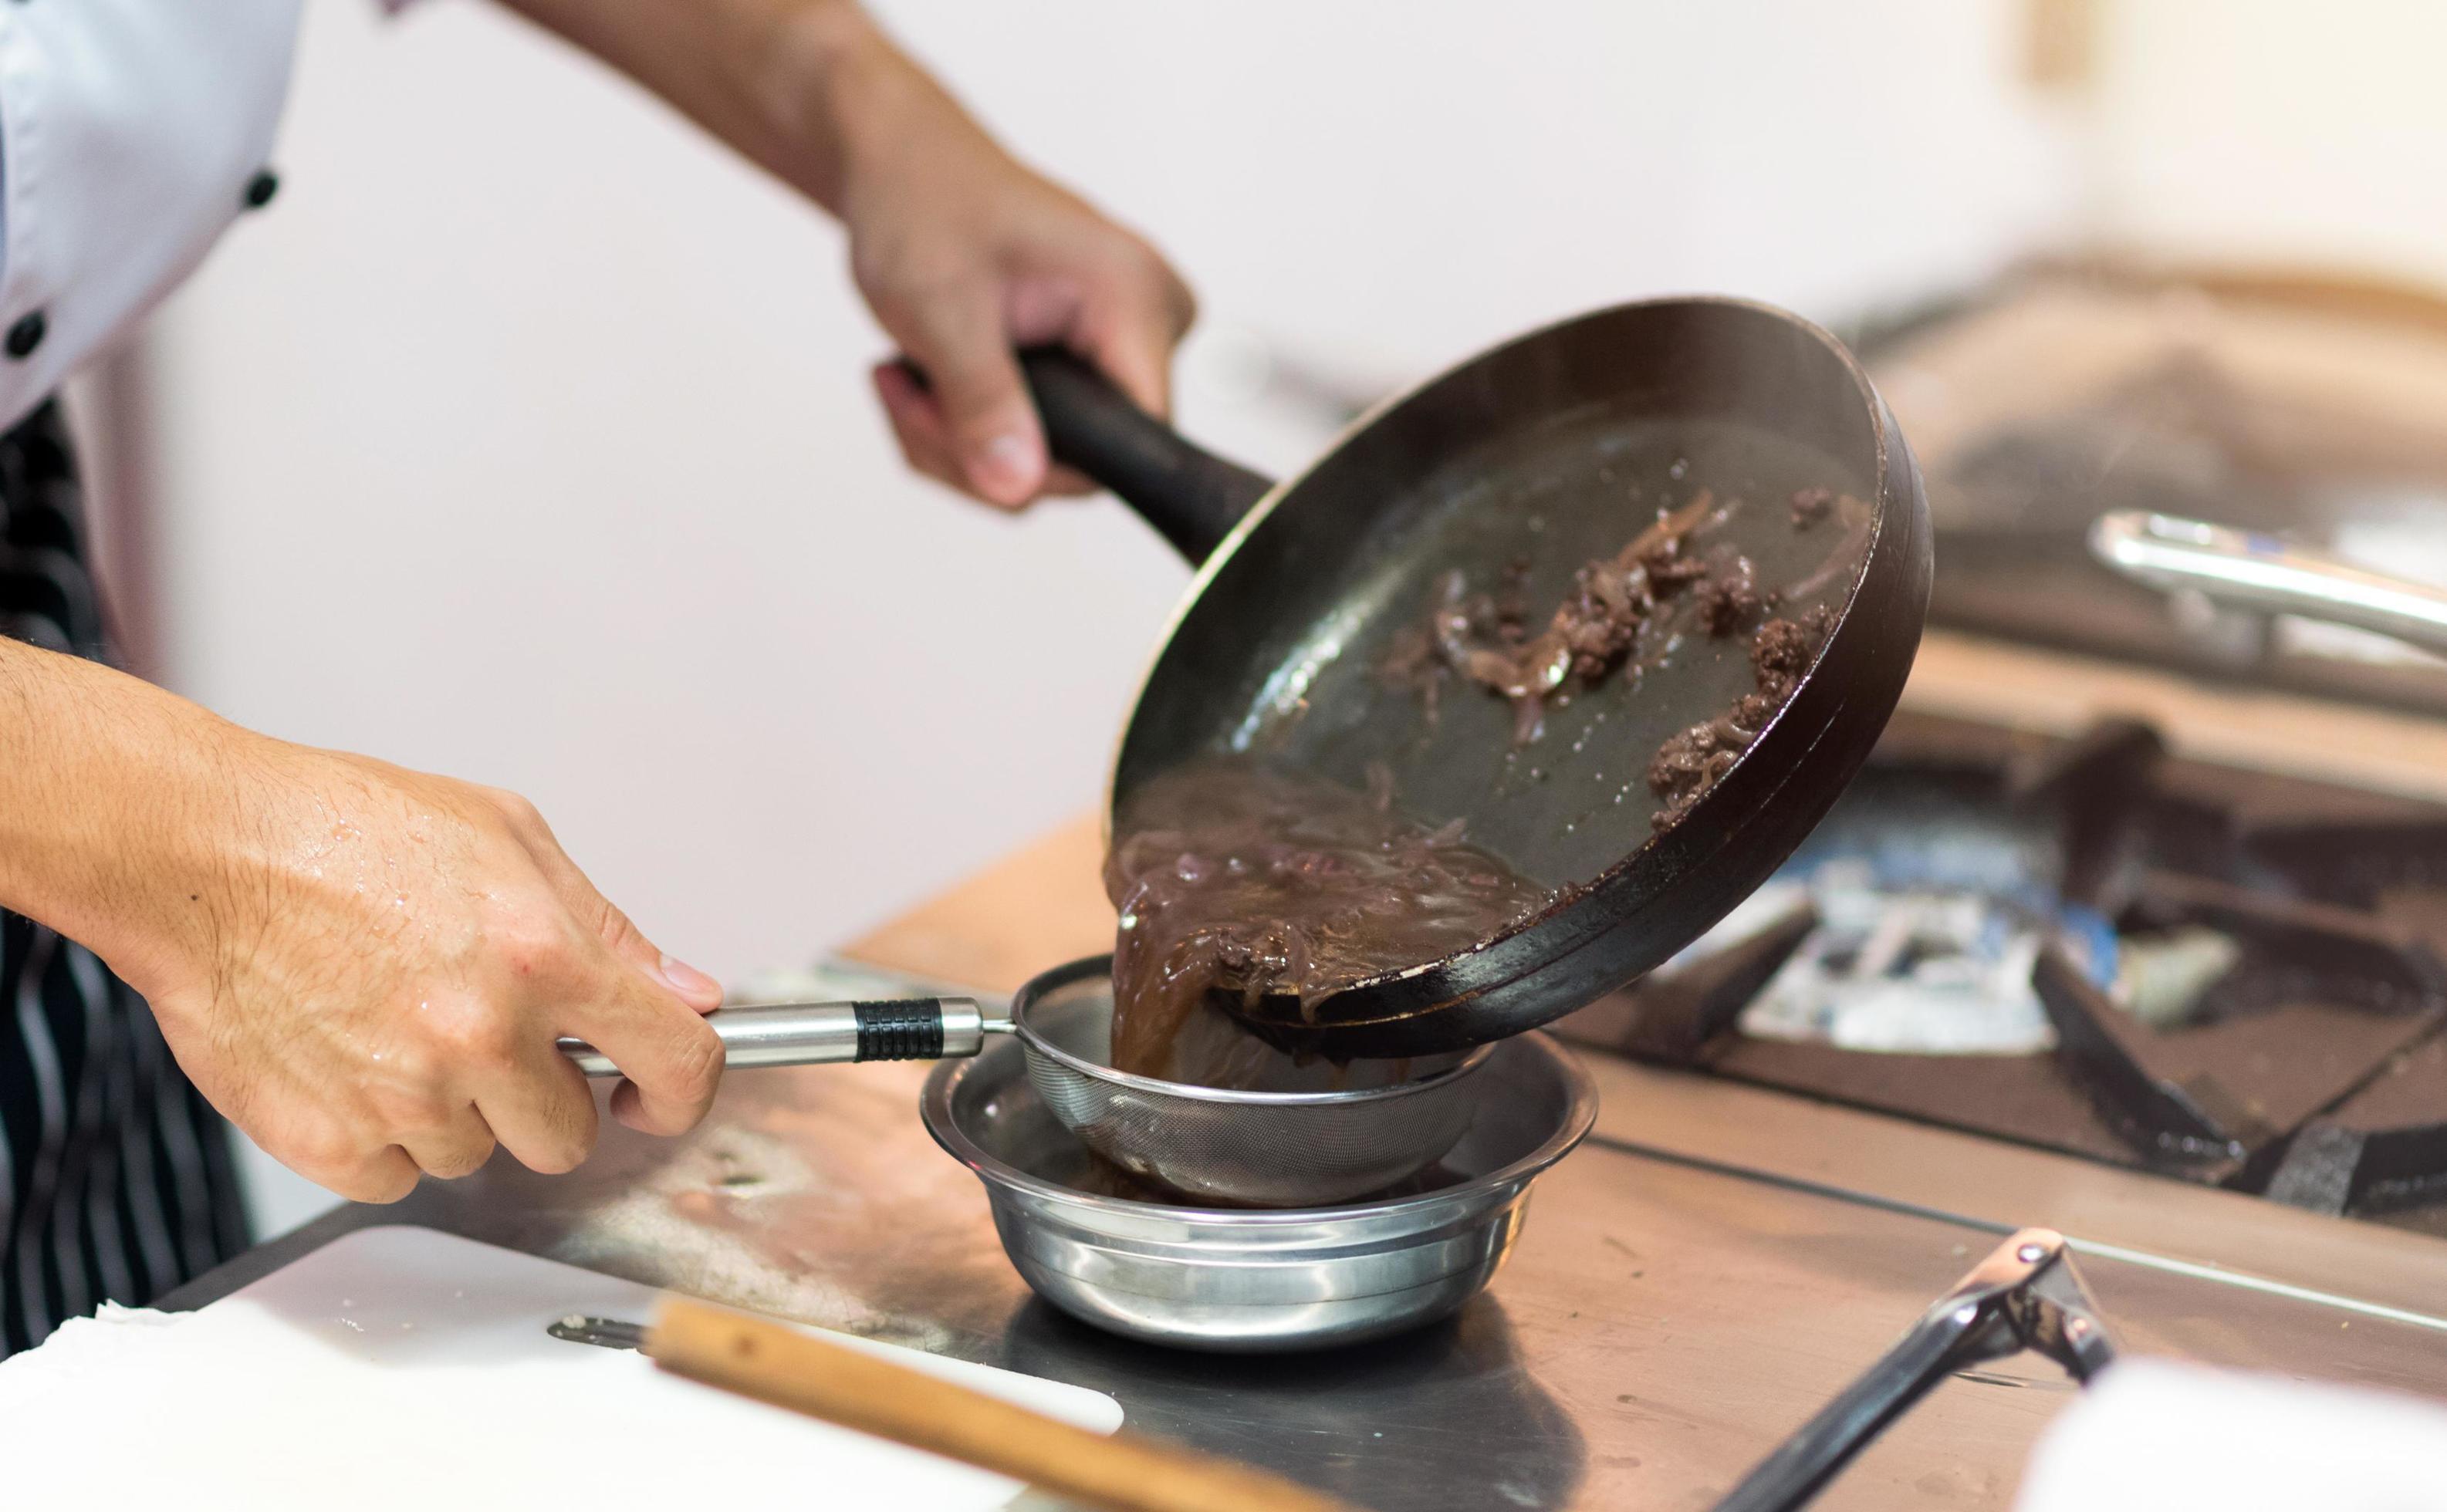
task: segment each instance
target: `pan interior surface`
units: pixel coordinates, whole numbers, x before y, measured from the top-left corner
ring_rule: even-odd
[[[1152,671],[1116,765],[1117,807],[1137,784],[1193,756],[1235,753],[1274,761],[1359,788],[1383,767],[1399,808],[1431,823],[1465,818],[1468,838],[1548,889],[1584,885],[1647,844],[1653,836],[1649,765],[1669,737],[1723,714],[1755,685],[1751,638],[1763,618],[1845,610],[1873,545],[1882,453],[1871,401],[1849,363],[1819,332],[1776,312],[1730,302],[1688,301],[1607,311],[1493,351],[1403,401],[1288,487],[1212,573]],[[1726,517],[1699,545],[1730,544],[1784,600],[1720,635],[1701,628],[1687,603],[1667,608],[1681,630],[1660,655],[1642,656],[1546,711],[1536,738],[1515,745],[1515,709],[1503,697],[1458,675],[1447,680],[1431,719],[1418,693],[1385,674],[1397,639],[1424,620],[1457,573],[1469,592],[1495,592],[1511,568],[1534,635],[1589,560],[1616,556],[1663,511],[1688,505],[1704,489]],[[1792,496],[1821,487],[1866,501],[1867,515],[1795,527]]]

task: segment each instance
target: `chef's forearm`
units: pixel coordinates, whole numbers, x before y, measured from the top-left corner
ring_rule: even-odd
[[[147,919],[158,933],[166,898],[180,876],[200,876],[217,864],[212,854],[226,807],[212,795],[242,780],[230,765],[244,733],[192,703],[110,669],[0,637],[0,906],[41,921],[113,959],[142,954]]]
[[[852,0],[501,0],[503,4],[631,76],[748,158],[837,213],[864,142],[891,131],[907,105],[940,89],[903,56]]]

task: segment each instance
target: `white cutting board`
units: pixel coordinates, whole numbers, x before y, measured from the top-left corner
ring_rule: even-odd
[[[10,1507],[382,1508],[652,1509],[884,1508],[913,1512],[990,1512],[1020,1492],[1016,1483],[667,1375],[639,1354],[554,1340],[545,1325],[570,1312],[645,1321],[656,1294],[643,1286],[421,1228],[389,1225],[355,1232],[195,1314],[144,1323],[70,1325],[112,1332],[45,1363],[48,1346],[0,1367],[0,1503]],[[836,1334],[824,1335],[1103,1433],[1120,1427],[1123,1412],[1111,1397],[1075,1387]]]

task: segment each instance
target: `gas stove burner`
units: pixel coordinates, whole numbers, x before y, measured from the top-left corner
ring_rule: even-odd
[[[2447,1237],[2447,1037],[2435,1038],[2393,1059],[2377,1077],[2339,1107],[2306,1123],[2289,1142],[2267,1186],[2267,1195],[2288,1204],[2328,1214],[2363,1216]]]
[[[2172,874],[2151,874],[2126,916],[2128,927],[2210,929],[2239,947],[2235,964],[2206,986],[2183,1025],[2153,1030],[2096,989],[2058,951],[2042,957],[2034,981],[2058,1032],[2058,1063],[2115,1126],[2157,1164],[2221,1182],[2365,1080],[2372,1066],[2433,1034],[2447,998],[2447,973],[2426,947],[2351,911],[2261,897],[2242,888]]]
[[[2447,809],[2172,758],[2148,728],[2118,721],[2064,741],[1921,716],[1900,716],[1862,779],[1776,883],[1665,970],[1568,1022],[1569,1034],[1599,1047],[2336,1213],[2447,1231]]]

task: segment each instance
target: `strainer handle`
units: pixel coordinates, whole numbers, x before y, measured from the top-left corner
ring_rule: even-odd
[[[1008,1026],[988,1016],[976,1000],[962,997],[921,998],[745,1007],[716,1011],[706,1019],[725,1044],[728,1068],[970,1056],[979,1052],[986,1033]],[[557,1047],[591,1078],[621,1075],[609,1058],[583,1040],[562,1037]]]

